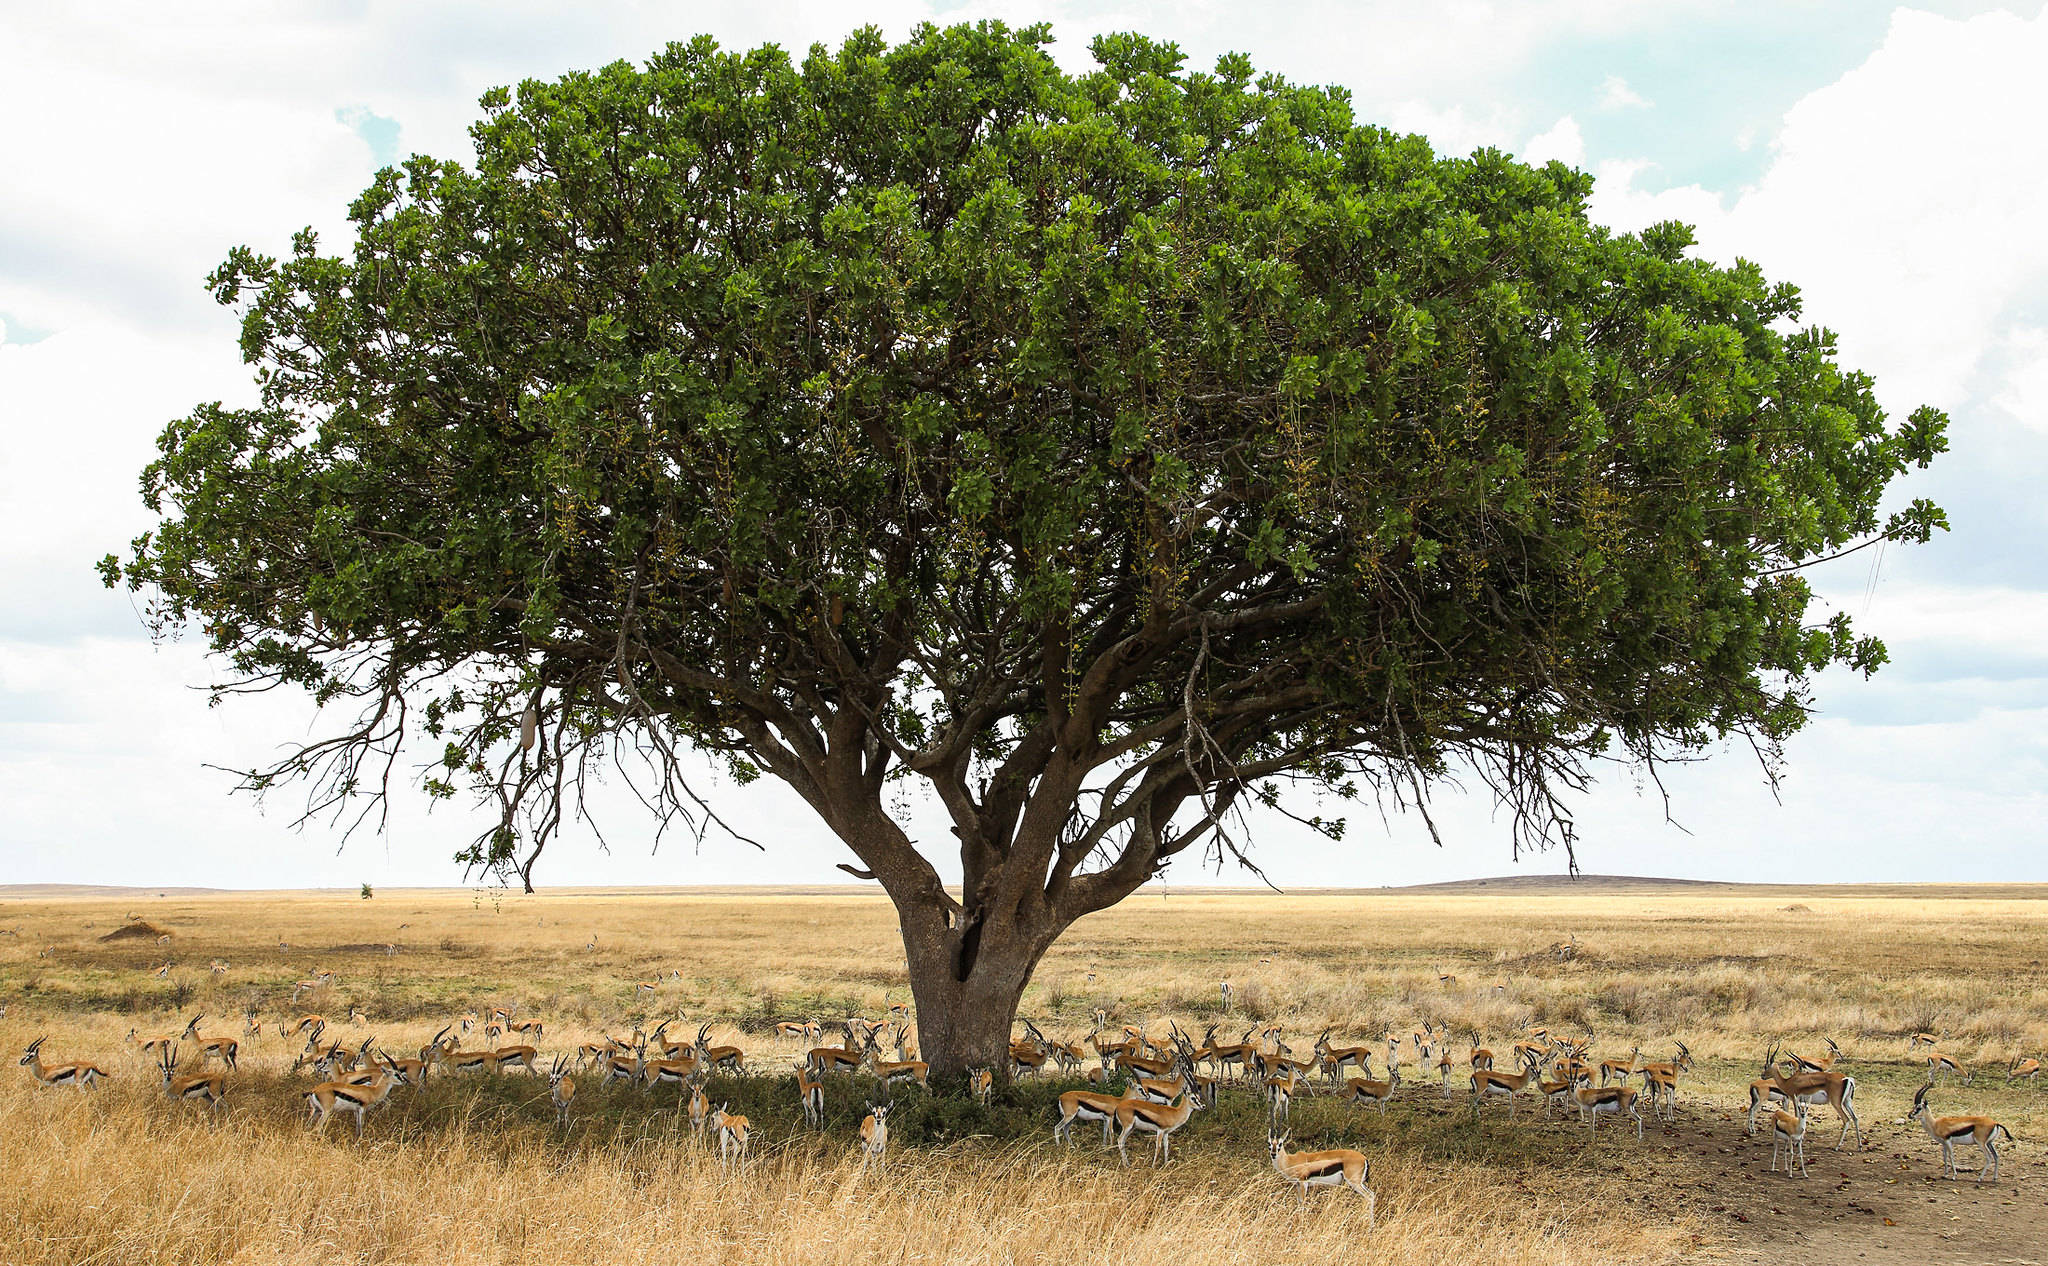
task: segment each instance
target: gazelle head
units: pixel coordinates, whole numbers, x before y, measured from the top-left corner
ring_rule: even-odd
[[[198,1025],[203,1018],[203,1013],[194,1016],[183,1031],[181,1036],[190,1037],[198,1037]]]
[[[548,1073],[548,1080],[551,1091],[558,1088],[567,1072],[566,1056],[556,1056]]]
[[[1771,1078],[1777,1060],[1778,1046],[1774,1042],[1768,1049],[1759,1076],[1763,1078]]]
[[[23,1067],[33,1064],[38,1060],[40,1050],[47,1036],[38,1036],[26,1049],[25,1053],[19,1062]]]
[[[1825,1044],[1829,1049],[1833,1057],[1839,1059],[1841,1055],[1840,1049],[1834,1039],[1830,1038],[1824,1038]]]
[[[1681,1041],[1674,1041],[1677,1052],[1676,1064],[1680,1069],[1689,1071],[1692,1065],[1692,1057],[1688,1047]]]

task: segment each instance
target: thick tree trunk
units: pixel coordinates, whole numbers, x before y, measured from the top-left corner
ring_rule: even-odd
[[[1021,995],[1045,949],[1057,933],[1050,928],[1006,928],[991,936],[971,924],[962,928],[948,928],[943,907],[919,903],[907,908],[899,903],[909,976],[915,1002],[920,1056],[929,1064],[931,1075],[952,1078],[976,1068],[989,1068],[1000,1081],[1008,1077],[1008,1051]]]

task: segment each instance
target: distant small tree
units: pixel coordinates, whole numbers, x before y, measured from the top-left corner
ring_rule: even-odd
[[[1926,408],[1891,428],[1865,375],[1840,369],[1826,331],[1798,329],[1794,289],[1692,257],[1683,225],[1618,236],[1587,221],[1588,176],[1483,151],[1459,160],[1353,119],[1346,94],[1259,75],[1236,54],[1193,74],[1173,46],[1128,34],[1097,39],[1093,72],[1068,76],[1046,55],[1047,30],[921,27],[895,49],[869,30],[806,57],[678,43],[650,60],[485,94],[473,169],[421,157],[382,173],[351,209],[358,242],[336,258],[303,232],[283,262],[237,248],[210,282],[235,307],[263,398],[248,410],[206,405],[166,429],[143,494],[164,520],[104,576],[147,591],[158,630],[197,620],[240,690],[295,685],[360,717],[246,782],[311,781],[313,810],[384,798],[406,738],[438,746],[427,794],[473,789],[494,811],[465,860],[524,880],[601,762],[644,756],[657,818],[716,823],[678,764],[688,746],[793,787],[896,902],[926,1055],[937,1073],[1002,1061],[1018,999],[1041,955],[1075,919],[1113,905],[1190,849],[1250,865],[1238,814],[1262,802],[1336,841],[1345,825],[1282,800],[1287,784],[1412,807],[1456,771],[1484,778],[1511,812],[1515,845],[1571,843],[1566,801],[1604,757],[1650,769],[1740,735],[1775,768],[1780,742],[1807,721],[1811,674],[1832,663],[1873,672],[1885,653],[1839,614],[1811,624],[1803,566],[1881,541],[1923,541],[1945,521],[1925,500],[1879,512],[1893,477],[1943,451],[1946,419]],[[958,897],[887,807],[895,780],[926,786],[947,814],[964,884]]]
[[[360,894],[360,898],[366,901],[372,899],[373,895],[372,886],[366,882],[361,885]]]

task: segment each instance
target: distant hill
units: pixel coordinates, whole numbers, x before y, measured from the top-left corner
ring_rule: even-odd
[[[1522,874],[1406,886],[1396,890],[1404,893],[1504,891],[1511,892],[1567,891],[1591,894],[1623,890],[1646,891],[1739,887],[1750,885],[1705,880],[1608,875]]]

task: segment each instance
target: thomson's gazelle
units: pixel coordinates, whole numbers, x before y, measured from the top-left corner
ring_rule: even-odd
[[[1995,1144],[2001,1132],[2009,1143],[2013,1139],[2009,1129],[1992,1118],[1983,1116],[1933,1116],[1926,1097],[1934,1084],[1930,1081],[1918,1090],[1908,1119],[1919,1119],[1928,1132],[1941,1146],[1946,1177],[1953,1181],[1957,1173],[1953,1150],[1955,1143],[1968,1139],[1980,1147],[1983,1157],[1977,1172],[1977,1182],[1984,1182],[1988,1164],[1990,1181],[1997,1181],[1999,1155]]]
[[[1311,1152],[1290,1153],[1286,1150],[1287,1136],[1280,1134],[1269,1134],[1269,1150],[1276,1170],[1305,1196],[1309,1186],[1346,1186],[1367,1200],[1369,1229],[1376,1225],[1376,1195],[1366,1184],[1369,1174],[1369,1161],[1362,1153],[1348,1149],[1335,1149]]]

